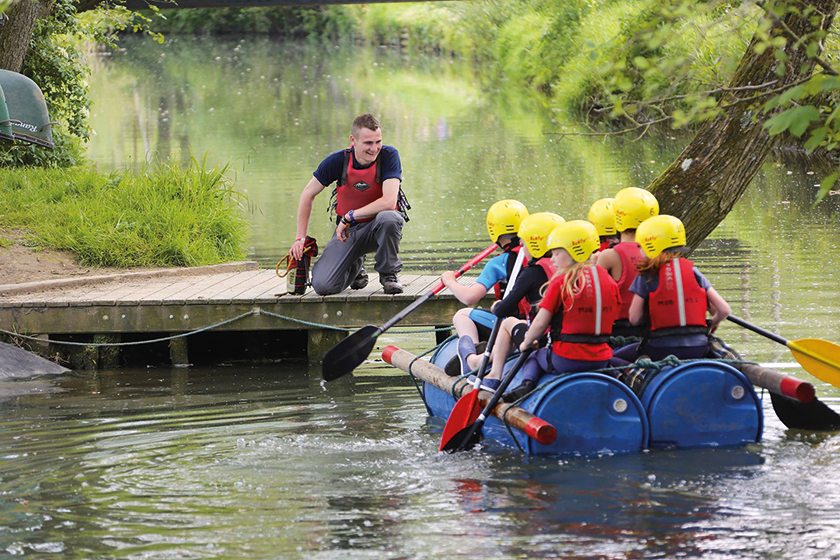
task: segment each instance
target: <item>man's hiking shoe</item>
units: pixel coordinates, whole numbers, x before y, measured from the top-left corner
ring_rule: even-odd
[[[397,294],[403,293],[404,289],[403,285],[398,281],[396,274],[391,274],[387,275],[380,275],[380,282],[383,287],[384,293],[392,295]]]
[[[536,388],[536,384],[534,381],[525,379],[517,388],[505,393],[502,397],[502,401],[508,403],[516,402],[530,393]]]
[[[361,268],[353,281],[350,285],[350,288],[354,290],[359,290],[365,288],[369,282],[369,278],[364,268]]]

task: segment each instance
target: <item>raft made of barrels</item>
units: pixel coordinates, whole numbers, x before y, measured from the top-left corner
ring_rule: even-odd
[[[542,377],[540,387],[516,406],[508,404],[497,405],[495,416],[488,417],[483,428],[484,444],[517,448],[529,456],[639,452],[646,447],[649,437],[648,424],[641,401],[628,387],[616,379],[599,373],[588,372],[562,376],[548,375]],[[436,378],[442,382],[432,383],[423,378],[423,396],[432,415],[443,421],[447,419],[457,399],[469,384],[464,378],[447,377],[441,368],[454,355],[457,339],[451,338],[437,348],[428,367],[433,368]],[[556,429],[556,439],[547,443],[531,437],[511,421],[511,412],[519,410]],[[382,355],[388,362],[414,374],[412,355],[402,351],[402,360],[394,360],[393,353]],[[521,380],[515,378],[511,386],[515,387]]]
[[[709,359],[686,362],[658,369],[636,369],[619,375],[591,372],[542,376],[537,388],[518,403],[518,407],[499,405],[496,416],[487,419],[483,431],[485,443],[518,448],[530,456],[637,452],[649,448],[688,448],[744,445],[761,441],[763,427],[763,415],[761,403],[749,379],[740,371],[722,361]],[[457,351],[457,338],[452,337],[437,347],[428,366],[434,368],[436,384],[423,380],[423,396],[432,415],[446,421],[458,397],[470,383],[464,378],[447,377],[442,369]],[[541,443],[512,424],[499,407],[517,408],[554,427],[558,433],[552,443]],[[388,361],[412,374],[411,367],[417,358],[406,352],[401,363]],[[522,380],[515,378],[510,387],[516,387]]]
[[[763,429],[763,415],[761,402],[747,377],[729,364],[713,360],[697,360],[651,372],[646,381],[638,392],[645,409],[650,426],[650,448],[685,448],[741,445],[760,441]]]

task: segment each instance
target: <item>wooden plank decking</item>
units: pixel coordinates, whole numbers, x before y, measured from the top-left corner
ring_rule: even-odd
[[[309,290],[302,297],[285,293],[285,280],[278,278],[274,270],[258,269],[255,263],[237,263],[231,265],[201,269],[128,274],[83,281],[62,280],[24,285],[0,286],[0,329],[16,333],[45,335],[105,335],[116,337],[129,333],[185,333],[215,325],[214,331],[317,331],[318,340],[330,345],[353,329],[368,324],[382,324],[419,296],[431,289],[438,280],[437,276],[401,274],[401,280],[406,288],[402,295],[386,295],[374,276],[365,289],[322,297]],[[433,326],[450,324],[452,314],[462,306],[448,291],[444,291],[402,321],[401,326]],[[311,347],[313,339],[310,335],[310,357],[317,358],[318,351]],[[219,324],[238,317],[234,322]]]

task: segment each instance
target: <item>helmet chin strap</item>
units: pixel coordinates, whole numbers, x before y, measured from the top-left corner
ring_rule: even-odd
[[[513,236],[507,244],[503,245],[499,244],[500,248],[504,251],[509,251],[516,247],[520,245],[520,240],[518,236]]]

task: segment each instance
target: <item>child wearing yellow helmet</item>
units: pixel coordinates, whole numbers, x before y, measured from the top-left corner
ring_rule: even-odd
[[[487,324],[491,318],[474,311],[472,307],[484,298],[489,290],[493,289],[497,300],[503,297],[508,282],[514,272],[518,273],[523,259],[519,257],[520,245],[518,234],[520,224],[529,214],[526,206],[517,200],[505,199],[492,204],[486,215],[486,228],[491,241],[500,246],[504,253],[489,260],[484,266],[480,275],[472,285],[463,285],[458,282],[454,272],[448,271],[441,274],[441,280],[459,301],[470,307],[457,311],[453,318],[453,324],[459,339],[459,348],[463,347],[462,353],[467,355],[475,353],[480,338],[479,328],[485,338],[493,324]],[[460,372],[460,364],[456,363],[455,376]],[[453,365],[446,368],[452,370]]]
[[[682,256],[685,249],[686,237],[684,225],[677,217],[660,215],[644,221],[638,228],[636,234],[645,256],[639,267],[640,272],[630,289],[633,294],[629,312],[630,322],[635,325],[649,324],[649,332],[641,343],[630,345],[616,351],[616,356],[633,361],[642,354],[657,361],[673,354],[681,359],[703,358],[709,354],[709,331],[713,332],[731,311],[729,304],[722,298],[690,260]],[[706,321],[707,309],[712,312],[710,323]]]
[[[615,329],[617,335],[633,335],[640,334],[638,330],[631,327],[629,320],[629,308],[632,297],[629,290],[631,285],[637,274],[636,266],[643,258],[642,249],[636,241],[637,227],[647,219],[659,213],[659,204],[655,197],[647,191],[632,186],[621,190],[614,197],[612,206],[616,230],[620,234],[619,242],[610,248],[604,250],[598,255],[597,264],[606,269],[618,284],[622,300],[622,305]]]
[[[593,224],[598,232],[600,243],[599,251],[603,251],[618,243],[618,236],[615,223],[615,217],[613,207],[614,198],[603,198],[594,202],[589,209],[587,216],[587,220]]]
[[[508,283],[504,290],[504,295],[493,304],[492,312],[481,309],[467,308],[459,310],[453,318],[453,324],[459,337],[458,352],[443,369],[451,376],[463,375],[477,367],[480,360],[478,343],[480,339],[486,339],[497,318],[510,316],[525,317],[530,310],[532,304],[540,299],[539,289],[554,272],[549,259],[544,257],[548,251],[545,247],[545,240],[552,228],[564,220],[556,214],[542,212],[528,215],[518,224],[516,233],[522,244],[518,251],[512,250],[507,262],[514,261],[513,254],[519,253],[515,257],[526,264],[518,272],[514,266],[507,274]],[[458,299],[469,305],[478,302],[470,299],[462,299],[463,294],[487,294],[486,267],[473,286],[461,285],[446,273],[442,278],[445,285],[451,289]]]
[[[514,341],[520,341],[519,348],[523,350],[544,340],[545,332],[550,329],[552,343],[549,347],[541,348],[531,355],[522,367],[523,383],[503,397],[508,403],[517,400],[531,391],[544,373],[560,373],[596,370],[608,366],[613,351],[607,342],[620,307],[620,300],[617,284],[605,269],[589,260],[600,245],[595,225],[583,220],[575,220],[557,226],[548,237],[547,246],[551,251],[556,271],[548,284],[536,315],[530,325],[509,319],[502,324],[493,353],[493,364],[488,380],[501,378],[504,361]]]

